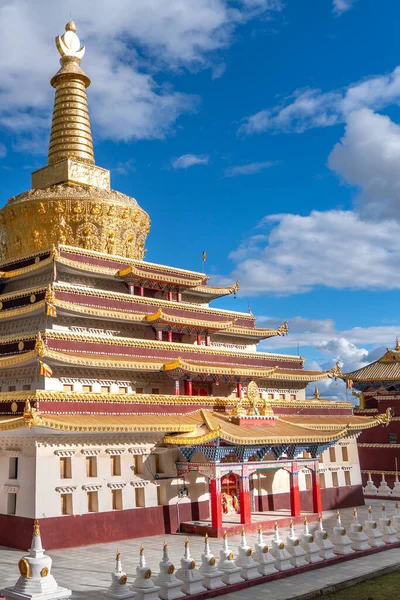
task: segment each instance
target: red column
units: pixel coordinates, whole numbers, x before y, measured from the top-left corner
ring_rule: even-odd
[[[222,513],[221,490],[221,483],[219,478],[215,479],[210,479],[209,484],[210,494],[211,516],[211,525],[213,529],[222,529]]]
[[[182,299],[182,296],[180,291],[178,291],[177,294],[177,302],[180,303]]]
[[[197,335],[197,345],[199,345],[200,347],[201,343],[201,336],[199,335]]]
[[[168,298],[167,296],[168,301],[172,301],[173,297],[172,299],[172,291],[168,291]]]
[[[240,479],[240,521],[243,525],[251,523],[251,513],[250,500],[249,479],[247,475],[243,475]]]
[[[318,514],[322,512],[322,503],[320,485],[320,478],[318,466],[316,466],[312,473],[312,485],[313,507],[313,512]]]
[[[179,395],[180,391],[180,384],[179,380],[175,380],[175,395]]]
[[[172,342],[172,331],[168,331],[168,342]]]
[[[144,288],[145,287],[141,286],[139,288],[139,294],[142,298],[144,295]]]
[[[210,336],[207,332],[205,339],[205,344],[206,346],[210,346]]]
[[[297,463],[296,466],[291,468],[295,469],[290,473],[290,500],[291,516],[300,516],[300,495],[298,483],[298,476]]]
[[[192,381],[188,380],[185,380],[185,395],[190,396],[192,396]]]
[[[239,381],[239,383],[237,383],[237,396],[238,398],[242,398],[242,385]]]

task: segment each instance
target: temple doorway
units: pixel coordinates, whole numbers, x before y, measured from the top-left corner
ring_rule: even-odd
[[[229,473],[221,478],[221,493],[222,511],[224,515],[238,514],[240,513],[239,494],[240,496],[239,483],[239,477],[233,473]]]

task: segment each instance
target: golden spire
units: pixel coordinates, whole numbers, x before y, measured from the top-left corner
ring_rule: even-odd
[[[39,522],[36,518],[34,521],[33,528],[33,536],[37,537],[40,536],[40,529]]]
[[[400,351],[400,340],[398,336],[396,338],[396,342],[395,351]]]
[[[61,57],[61,68],[51,80],[51,85],[56,89],[50,139],[48,159],[48,164],[54,164],[64,159],[75,158],[94,165],[94,157],[93,146],[86,93],[86,89],[90,84],[90,80],[80,67],[81,60],[84,54],[85,50],[76,34],[75,22],[71,21],[65,25],[65,34],[56,37],[56,45]]]

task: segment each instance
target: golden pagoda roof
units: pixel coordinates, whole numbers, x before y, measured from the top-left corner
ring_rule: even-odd
[[[348,416],[346,424],[338,425],[336,430],[305,427],[292,418],[292,422],[278,418],[273,425],[251,425],[241,426],[233,423],[228,415],[202,409],[191,415],[136,415],[104,415],[50,414],[32,407],[31,402],[27,398],[22,416],[0,416],[0,431],[13,430],[28,427],[38,427],[67,432],[97,432],[101,433],[118,432],[153,432],[166,433],[164,443],[175,446],[203,444],[220,438],[229,443],[242,445],[249,444],[261,444],[326,443],[349,436],[362,429],[382,424],[385,415],[379,415],[374,419]],[[365,427],[361,425],[360,419],[364,419]]]
[[[226,329],[232,327],[237,319],[215,321],[198,319],[187,318],[177,315],[168,314],[166,310],[159,308],[155,313],[145,316],[144,319],[147,322],[152,323],[156,322],[166,324],[184,324],[205,329],[216,330]]]
[[[203,277],[194,279],[189,274],[186,276],[173,276],[147,268],[147,266],[144,262],[142,266],[132,264],[125,268],[118,271],[117,275],[124,279],[129,279],[151,281],[166,283],[171,284],[171,283],[181,287],[195,287],[200,284],[206,279],[209,279],[204,275]]]
[[[228,408],[233,406],[237,400],[236,396],[192,396],[165,394],[148,394],[70,391],[36,390],[25,390],[27,391],[0,392],[0,403],[9,403],[28,400],[32,402],[56,402],[69,403],[73,402],[98,403],[145,405],[175,405],[179,406],[194,405],[216,406]],[[331,413],[339,409],[354,409],[353,405],[348,402],[322,400],[318,401],[302,400],[268,400],[268,404],[273,408],[287,408],[292,411],[307,408],[329,410]],[[345,421],[349,417],[342,417]],[[379,412],[375,408],[374,413]],[[309,417],[305,417],[306,422]]]
[[[400,380],[400,348],[393,350],[389,349],[376,361],[357,370],[343,374],[342,378],[352,380],[353,382],[386,381],[395,381]]]
[[[202,426],[190,432],[177,435],[166,435],[163,442],[171,445],[180,446],[186,445],[190,446],[207,443],[217,439],[233,444],[259,444],[268,445],[300,443],[328,443],[351,435],[353,430],[352,417],[347,417],[347,422],[345,421],[334,430],[330,429],[313,429],[296,423],[295,416],[291,422],[278,418],[273,426],[269,425],[267,420],[265,425],[238,425],[231,421],[229,416],[224,414],[206,411],[202,409],[203,422]],[[382,423],[376,419],[373,425],[369,424],[370,419],[364,417],[366,426],[376,426]],[[359,420],[363,417],[356,417],[358,430],[362,429]]]
[[[221,375],[240,376],[255,378],[268,378],[276,371],[276,367],[270,368],[242,367],[234,365],[215,363],[195,363],[178,358],[178,359],[168,362],[163,365],[163,370],[168,372],[175,371],[182,371],[192,375],[199,374]]]

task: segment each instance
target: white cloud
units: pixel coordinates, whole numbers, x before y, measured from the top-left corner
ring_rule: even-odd
[[[186,169],[193,166],[198,165],[204,165],[209,163],[209,155],[204,155],[185,154],[177,158],[172,161],[172,167],[175,169]]]
[[[157,83],[157,73],[184,68],[191,70],[212,67],[215,54],[232,42],[235,29],[249,19],[282,9],[280,0],[171,0],[167,2],[160,0],[84,0],[66,0],[63,6],[63,15],[72,14],[77,22],[79,34],[87,49],[82,66],[94,82],[89,90],[91,112],[97,134],[115,140],[162,138],[167,135],[180,114],[196,109],[197,98]],[[18,133],[16,147],[28,150],[29,139],[19,137],[24,132],[35,132],[36,137],[49,126],[53,92],[49,85],[49,79],[57,70],[57,53],[54,43],[54,36],[62,33],[64,24],[60,19],[59,4],[51,0],[11,0],[0,5],[0,68],[2,75],[0,94],[0,125]]]
[[[328,370],[339,362],[344,373],[358,369],[376,360],[382,356],[388,347],[394,347],[396,337],[399,332],[399,327],[394,325],[386,325],[366,327],[355,327],[345,330],[338,330],[333,320],[329,319],[324,320],[312,319],[297,316],[289,319],[289,336],[269,338],[260,343],[263,350],[274,351],[291,348],[296,352],[298,347],[301,354],[310,354],[309,348],[313,348],[320,356],[320,358],[313,357],[312,361],[307,361],[305,368],[315,370]],[[350,392],[346,392],[343,381],[334,379],[318,382],[318,387],[322,397],[346,399],[357,402]],[[257,326],[274,328],[280,325],[284,319],[268,316],[261,316],[257,321]],[[315,383],[308,386],[307,395],[313,395]],[[371,350],[371,345],[375,346]]]
[[[396,67],[391,73],[379,76],[374,76],[340,90],[336,90],[325,92],[315,88],[309,88],[296,90],[279,104],[270,109],[265,109],[245,118],[239,129],[240,134],[254,134],[266,131],[292,133],[301,133],[308,129],[325,127],[345,122],[348,114],[356,110],[367,107],[376,110],[394,104],[400,104],[400,67]]]
[[[339,16],[345,12],[346,12],[352,8],[357,0],[333,0],[333,12],[338,16]]]
[[[258,162],[250,163],[243,165],[226,168],[224,173],[225,177],[233,177],[243,175],[247,175],[254,174],[266,169],[270,168],[279,164],[279,161],[266,161],[262,162]]]
[[[349,114],[344,136],[335,146],[329,157],[329,167],[339,173],[348,183],[361,187],[361,193],[357,199],[357,204],[362,206],[363,213],[375,218],[398,217],[400,209],[400,179],[399,175],[400,153],[400,126],[392,122],[389,117],[377,114],[369,109],[362,109]]]
[[[255,295],[265,293],[281,295],[306,292],[317,286],[323,286],[341,289],[387,290],[400,288],[400,273],[398,269],[400,258],[400,223],[393,221],[369,222],[361,219],[355,212],[333,210],[325,212],[314,211],[308,216],[288,214],[266,216],[259,225],[254,235],[245,240],[229,257],[237,263],[234,271],[226,278],[219,278],[220,283],[226,284],[233,277],[241,281],[241,290],[246,294]]]

